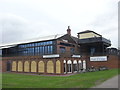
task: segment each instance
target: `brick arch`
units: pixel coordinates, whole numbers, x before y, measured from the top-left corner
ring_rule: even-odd
[[[24,64],[24,72],[29,72],[29,63],[30,65],[29,61],[25,61]]]
[[[12,64],[12,71],[16,71],[16,65],[17,67],[16,62],[17,61],[13,61]]]
[[[18,61],[18,72],[21,71],[19,72],[23,71],[23,68],[22,61]]]
[[[44,65],[45,65],[43,61],[39,61],[38,64],[38,72],[43,73],[44,73]]]
[[[54,65],[52,61],[53,60],[49,60],[47,63],[47,73],[54,73]]]
[[[31,72],[37,72],[37,65],[36,61],[32,61],[31,64]]]
[[[56,73],[61,73],[61,67],[60,69],[61,65],[59,60],[57,60],[56,63]]]

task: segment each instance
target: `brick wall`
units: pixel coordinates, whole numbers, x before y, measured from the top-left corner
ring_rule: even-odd
[[[113,55],[109,55],[108,58],[108,60],[106,61],[90,61],[90,58],[88,58],[87,63],[87,67],[88,67],[95,66],[93,67],[105,66],[111,69],[114,68],[118,68],[118,66],[119,62],[117,61],[120,61],[117,56]],[[120,67],[119,66],[119,68],[120,68]]]

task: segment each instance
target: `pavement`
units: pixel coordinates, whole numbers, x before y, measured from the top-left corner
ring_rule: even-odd
[[[119,90],[120,90],[120,83],[117,82],[120,80],[120,75],[117,75],[107,80],[101,84],[93,87],[91,88],[119,88]],[[118,79],[119,79],[119,80],[118,81]]]

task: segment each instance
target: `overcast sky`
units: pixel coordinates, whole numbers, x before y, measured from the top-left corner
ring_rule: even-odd
[[[0,33],[2,36],[2,43],[6,43],[17,42],[23,40],[30,39],[34,38],[48,35],[61,34],[66,33],[66,30],[69,25],[73,33],[72,34],[73,36],[77,36],[77,33],[86,30],[92,30],[102,35],[106,38],[111,40],[113,48],[114,47],[118,47],[118,1],[120,0],[0,0]]]

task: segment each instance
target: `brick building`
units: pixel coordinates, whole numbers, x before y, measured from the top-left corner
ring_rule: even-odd
[[[1,47],[2,53],[2,59],[0,62],[1,64],[2,62],[2,71],[4,72],[8,71],[9,72],[19,72],[30,73],[49,74],[63,74],[72,73],[81,72],[81,70],[86,70],[90,67],[92,66],[96,67],[105,66],[109,68],[118,68],[118,61],[119,61],[118,57],[120,54],[119,50],[118,50],[115,48],[107,48],[112,45],[111,44],[110,40],[108,40],[102,37],[102,35],[95,33],[97,32],[91,31],[89,30],[78,33],[78,37],[71,36],[71,30],[69,26],[68,25],[67,34],[60,34],[43,37],[41,37],[34,39],[20,42],[2,45]]]

